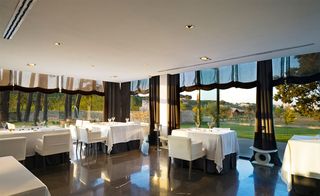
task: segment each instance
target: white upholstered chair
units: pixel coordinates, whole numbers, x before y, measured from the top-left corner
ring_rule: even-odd
[[[82,125],[83,121],[81,120],[76,120],[76,127],[82,127]]]
[[[82,143],[84,143],[86,145],[91,144],[95,144],[101,142],[105,142],[107,139],[107,137],[102,136],[100,131],[91,131],[87,128],[80,128],[80,139],[79,141],[81,142],[80,153],[81,154],[82,147]]]
[[[75,142],[76,142],[76,152],[78,148],[78,145],[80,137],[79,128],[78,128],[74,125],[70,125],[69,127],[71,135],[72,141]]]
[[[7,129],[11,130],[15,130],[15,124],[10,123],[6,123]]]
[[[92,127],[91,123],[89,122],[91,121],[87,121],[83,120],[82,122],[82,126],[80,127],[84,128],[88,128],[91,129]]]
[[[204,172],[206,169],[205,161],[206,151],[202,146],[202,142],[197,142],[195,143],[191,141],[191,138],[175,136],[168,135],[168,157],[169,155],[168,164],[168,175],[170,174],[171,164],[171,158],[175,158],[184,160],[189,161],[189,173],[188,177],[190,181],[191,177],[192,161],[200,158],[204,158],[203,163],[204,161]]]
[[[0,157],[3,156],[12,156],[19,161],[24,161],[26,156],[26,138],[24,137],[12,137],[10,138],[1,138],[0,141]]]
[[[38,139],[35,146],[35,151],[40,155],[43,157],[43,165],[45,168],[45,157],[49,155],[64,153],[70,152],[70,141],[71,143],[70,137],[70,133],[60,133],[58,134],[47,134],[42,136],[42,139]]]

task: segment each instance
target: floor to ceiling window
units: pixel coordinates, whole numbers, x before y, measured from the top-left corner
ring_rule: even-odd
[[[254,136],[255,124],[256,96],[256,88],[249,89],[233,88],[228,88],[230,89],[220,90],[220,127],[228,127],[237,132],[239,138],[244,138],[253,139]]]
[[[130,121],[138,122],[149,123],[150,119],[149,106],[149,94],[134,94],[136,95],[131,95],[130,100]]]
[[[282,142],[286,142],[294,135],[313,135],[320,134],[320,112],[319,108],[320,104],[320,86],[319,82],[312,82],[314,83],[302,84],[284,84],[274,87],[274,99],[273,112],[275,128],[276,137],[277,141]]]
[[[52,93],[48,94],[39,92],[31,92],[13,91],[9,91],[9,102],[8,106],[9,116],[8,121],[14,123],[17,127],[24,126],[28,126],[41,124],[54,125],[59,125],[67,121],[72,121],[76,119],[82,119],[94,121],[103,121],[103,111],[104,97],[96,95],[73,95],[61,93]]]

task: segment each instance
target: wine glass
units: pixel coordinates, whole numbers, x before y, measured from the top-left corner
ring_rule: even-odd
[[[116,121],[115,120],[115,117],[112,117],[112,122]]]
[[[208,125],[209,130],[210,129],[214,127],[214,122],[209,122],[207,123]]]
[[[129,118],[124,119],[126,120],[126,124],[127,123],[129,122]]]
[[[111,122],[111,118],[108,118],[108,122],[110,123]]]

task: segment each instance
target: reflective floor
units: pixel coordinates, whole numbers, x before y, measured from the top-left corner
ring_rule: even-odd
[[[239,195],[243,196],[258,195],[289,195],[285,185],[280,178],[277,168],[269,168],[258,166],[253,167],[249,161],[245,160],[239,159],[237,163],[237,170],[234,170],[224,175],[209,174],[205,174],[200,170],[192,170],[192,179],[188,181],[188,169],[173,165],[169,179],[167,173],[167,151],[163,150],[160,153],[153,149],[148,156],[143,156],[138,150],[112,155],[106,155],[102,153],[79,157],[75,157],[69,166],[65,165],[50,167],[45,170],[34,171],[34,174],[47,185],[52,195],[113,195],[196,195],[198,196],[203,195]]]

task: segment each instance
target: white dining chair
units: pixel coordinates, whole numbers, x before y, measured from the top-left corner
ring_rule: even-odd
[[[107,139],[107,137],[103,136],[102,135],[100,131],[92,131],[87,128],[80,128],[80,140],[79,140],[81,143],[80,149],[80,153],[81,155],[82,147],[82,143],[84,143],[87,147],[88,145],[89,144],[96,144],[100,142],[106,143],[105,142]]]
[[[91,123],[89,122],[91,121],[84,121],[86,120],[82,121],[82,126],[80,127],[85,128],[91,129],[92,127]]]
[[[12,137],[10,138],[1,138],[0,141],[0,157],[5,156],[12,156],[19,161],[24,161],[26,156],[26,138],[24,137]]]
[[[6,123],[7,129],[10,130],[15,130],[15,126],[16,128],[15,124],[10,123]]]
[[[81,120],[76,120],[76,122],[75,126],[78,127],[82,127],[82,125],[83,121]]]
[[[71,136],[73,143],[76,142],[76,153],[77,151],[80,137],[79,128],[78,128],[74,125],[70,125],[69,127],[71,135]]]
[[[71,143],[70,137],[70,133],[60,133],[58,134],[46,134],[42,136],[42,139],[38,139],[36,142],[35,148],[35,152],[41,156],[42,156],[42,158],[44,169],[46,166],[46,159],[45,161],[46,156],[56,154],[62,154],[64,160],[65,156],[65,153],[69,153],[70,151],[70,141]]]
[[[193,142],[192,143],[191,138],[184,137],[174,136],[169,135],[168,138],[168,175],[169,177],[171,166],[171,158],[175,158],[183,160],[189,161],[189,173],[188,177],[190,181],[191,177],[192,161],[201,158],[203,158],[204,168],[204,173],[206,170],[206,166],[205,162],[206,162],[205,158],[206,154],[206,150],[202,147],[202,142]]]

